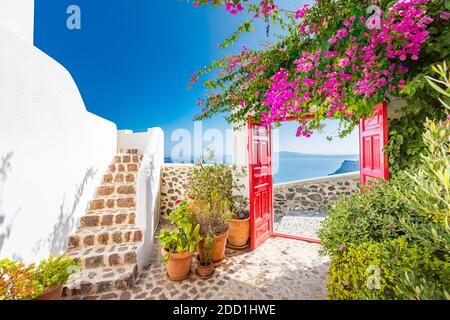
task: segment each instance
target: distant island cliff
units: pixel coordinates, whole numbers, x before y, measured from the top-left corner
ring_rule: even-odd
[[[353,161],[355,160],[344,160],[341,165],[340,168],[333,173],[329,174],[330,176],[333,175],[341,174],[359,171],[360,169],[360,164],[359,160]]]

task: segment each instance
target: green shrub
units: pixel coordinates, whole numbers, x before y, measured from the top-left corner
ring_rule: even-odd
[[[0,261],[0,300],[30,300],[35,298],[41,294],[45,289],[62,285],[66,282],[71,273],[80,271],[79,264],[66,254],[59,257],[50,256],[48,259],[41,261],[38,265],[32,264],[27,266],[17,261],[6,259]]]
[[[203,238],[200,234],[200,225],[195,223],[188,214],[187,201],[182,201],[174,211],[170,213],[169,218],[170,222],[176,227],[172,229],[166,228],[162,228],[159,235],[155,237],[161,240],[161,246],[167,253],[163,256],[163,260],[166,264],[170,258],[170,254],[175,253],[194,252],[197,248],[199,241]]]
[[[39,294],[43,292],[45,288],[36,280],[34,275],[35,265],[33,264],[27,266],[17,261],[13,261],[8,259],[0,260],[0,301],[5,300],[30,300],[36,298]]]
[[[343,253],[334,258],[331,265],[328,282],[328,297],[333,300],[340,299],[351,300],[374,299],[381,300],[390,299],[444,299],[449,296],[445,290],[449,288],[450,282],[449,274],[450,266],[448,254],[441,254],[419,244],[413,244],[407,241],[403,236],[395,240],[380,242],[364,243],[354,247],[346,248]]]
[[[354,247],[345,248],[343,253],[334,257],[330,267],[328,282],[328,297],[333,300],[359,300],[364,298],[369,289],[367,284],[370,275],[370,266],[377,266],[381,269],[385,249],[378,243],[364,243]],[[388,275],[380,279],[381,290],[384,292],[388,285],[386,280]],[[385,273],[384,267],[380,272]]]
[[[36,280],[45,288],[55,287],[64,284],[68,279],[71,274],[79,271],[79,264],[75,262],[72,258],[66,254],[58,257],[51,256],[47,259],[40,262],[36,267],[34,272]]]
[[[332,256],[332,261],[328,286],[330,299],[450,299],[448,291],[450,285],[450,116],[446,120],[435,123],[427,119],[423,136],[425,148],[421,156],[421,161],[416,167],[400,172],[389,182],[379,182],[361,194],[343,198],[329,211],[329,217],[325,220],[319,233],[323,247],[323,253]],[[433,68],[440,76],[440,81],[430,77],[426,78],[436,90],[442,94],[441,103],[450,111],[448,100],[450,96],[450,74],[446,65]],[[367,285],[370,275],[367,271],[368,266],[376,266],[380,272],[379,289],[371,291]]]
[[[403,201],[398,199],[391,185],[396,184],[400,185],[405,183],[407,178],[404,174],[400,174],[393,180],[389,184],[383,181],[379,181],[370,187],[370,191],[343,197],[331,207],[328,213],[327,219],[323,222],[318,234],[322,244],[322,253],[332,257],[339,253],[339,246],[357,245],[368,242],[388,240],[397,238],[401,234],[397,217],[402,214],[408,212],[404,205]]]
[[[189,187],[189,197],[201,203],[205,206],[215,206],[218,201],[222,203],[227,203],[227,210],[233,212],[236,216],[243,217],[247,214],[247,210],[248,204],[246,198],[243,194],[245,188],[241,181],[246,175],[246,169],[242,166],[222,164],[217,164],[213,163],[214,155],[211,151],[207,156],[198,160],[195,166]]]

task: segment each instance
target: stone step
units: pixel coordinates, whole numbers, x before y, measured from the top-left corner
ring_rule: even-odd
[[[116,184],[103,185],[97,188],[96,196],[120,195],[135,195],[136,193],[135,183],[114,183]]]
[[[122,244],[120,245],[115,245],[92,248],[94,247],[86,248],[74,248],[69,250],[68,253],[72,258],[81,263],[82,270],[106,267],[116,267],[137,264],[137,254],[140,244]]]
[[[80,229],[85,228],[95,227],[114,226],[127,225],[131,225],[135,224],[135,217],[136,219],[135,209],[129,208],[123,209],[109,209],[90,211],[85,215],[80,218]]]
[[[108,195],[106,196],[95,196],[95,198],[89,202],[88,211],[92,211],[108,209],[121,208],[136,208],[136,199],[135,195]]]
[[[131,149],[123,148],[119,148],[117,154],[118,155],[133,154],[137,155],[138,153],[138,149]]]
[[[143,238],[143,232],[139,227],[133,226],[110,226],[106,227],[83,228],[79,230],[74,234],[69,237],[69,249],[84,247],[84,248],[91,247],[97,247],[109,245],[126,244],[131,244],[140,242]]]
[[[135,183],[136,181],[136,177],[137,173],[136,172],[118,173],[110,173],[105,174],[103,177],[102,185],[107,185],[115,183]]]
[[[132,155],[128,154],[125,154],[121,155],[116,155],[114,158],[114,163],[117,164],[122,164],[135,163],[140,164],[141,160],[142,162],[143,156],[141,155],[136,155],[138,154]]]
[[[138,163],[129,163],[127,164],[121,163],[117,164],[111,164],[108,169],[108,173],[121,173],[138,172],[139,170],[140,164]]]
[[[108,267],[84,270],[79,273],[71,275],[68,280],[63,292],[63,296],[68,297],[73,297],[83,295],[89,300],[89,296],[93,296],[118,290],[125,290],[132,289],[138,275],[138,269],[137,265],[131,265],[117,268]]]

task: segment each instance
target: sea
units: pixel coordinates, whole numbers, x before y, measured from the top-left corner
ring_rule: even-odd
[[[293,153],[287,153],[281,152],[278,157],[275,155],[273,159],[273,177],[274,183],[283,183],[293,181],[327,176],[336,174],[340,174],[359,171],[359,155],[309,155]]]
[[[359,171],[359,155],[322,155],[306,154],[294,152],[280,152],[273,155],[273,182],[276,184],[319,177],[323,177],[332,175]],[[165,161],[167,163],[193,163],[193,160],[185,161],[178,161],[166,156]],[[229,157],[225,157],[224,162],[228,162]]]

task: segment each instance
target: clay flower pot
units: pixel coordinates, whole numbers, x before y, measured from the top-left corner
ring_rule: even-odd
[[[58,286],[49,288],[48,288],[37,297],[36,296],[35,300],[61,300],[62,291],[63,289],[63,285]]]
[[[208,265],[203,265],[203,264],[199,262],[197,265],[196,272],[199,277],[203,279],[206,279],[211,278],[214,272],[214,265],[211,261]]]
[[[215,237],[214,244],[212,248],[212,259],[213,263],[215,266],[220,265],[225,256],[225,249],[229,232],[229,230],[226,231],[226,232],[220,235]],[[205,241],[204,239],[199,242],[199,248],[200,260],[202,261],[206,260],[204,250]]]
[[[250,218],[245,219],[233,219],[230,221],[230,225],[228,241],[228,246],[233,249],[244,249],[248,247],[249,243],[250,222]]]
[[[191,266],[193,258],[194,252],[185,252],[183,253],[170,253],[170,256],[166,265],[167,269],[167,274],[168,278],[172,281],[181,281],[186,279],[189,277],[191,270]],[[162,249],[162,255],[165,256],[168,252]]]

